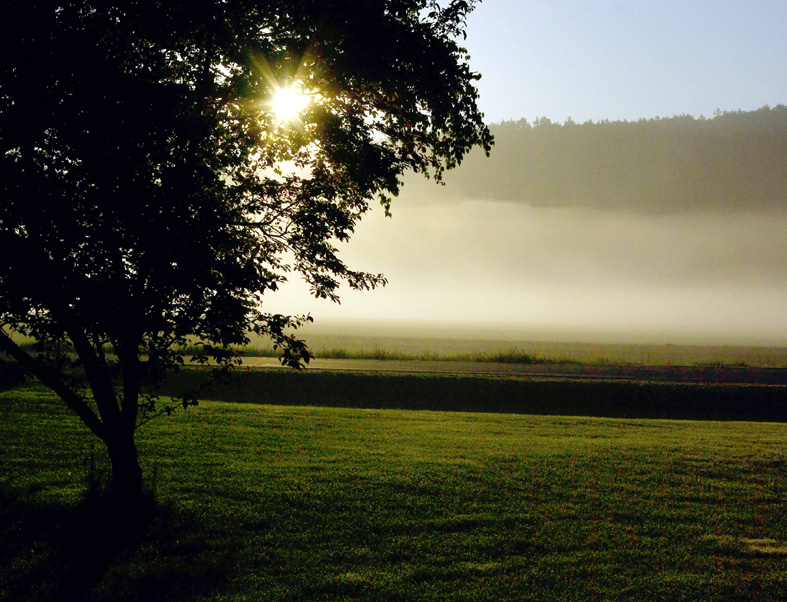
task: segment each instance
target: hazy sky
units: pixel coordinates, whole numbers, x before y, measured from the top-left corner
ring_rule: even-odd
[[[779,0],[486,0],[469,16],[466,46],[471,56],[471,66],[483,76],[479,84],[482,108],[490,121],[545,116],[560,123],[570,116],[574,121],[625,120],[682,114],[711,116],[715,110],[751,110],[766,105],[787,104],[787,1]]]
[[[478,199],[430,201],[405,190],[389,221],[377,210],[362,224],[343,256],[353,268],[385,273],[390,282],[386,289],[364,293],[345,292],[341,306],[310,299],[304,285],[294,283],[267,301],[269,311],[310,312],[317,318],[412,320],[487,324],[496,338],[507,328],[512,336],[557,340],[677,343],[685,342],[787,345],[787,213],[781,211],[716,214],[707,212],[655,215],[577,207],[536,207]],[[712,116],[714,110],[747,110],[787,103],[787,2],[783,0],[608,1],[604,0],[487,0],[470,16],[467,45],[474,70],[481,72],[481,105],[489,121],[546,116],[554,121],[625,120],[684,114]]]

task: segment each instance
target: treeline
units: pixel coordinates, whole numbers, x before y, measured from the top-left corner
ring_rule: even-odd
[[[679,116],[628,121],[576,123],[570,120],[560,125],[547,119],[507,121],[491,126],[496,140],[490,159],[479,153],[471,155],[461,167],[446,176],[447,186],[436,194],[470,198],[520,201],[539,206],[565,206],[576,205],[652,211],[761,209],[787,206],[787,105],[753,111],[717,112],[712,118]],[[427,189],[410,179],[404,190],[409,193],[426,193]]]

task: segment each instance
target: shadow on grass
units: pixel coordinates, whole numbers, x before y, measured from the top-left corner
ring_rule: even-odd
[[[31,501],[36,491],[11,487],[0,483],[0,588],[0,600],[21,600],[43,602],[89,600],[93,601],[182,600],[219,590],[226,586],[228,558],[209,549],[209,542],[193,534],[195,521],[184,513],[151,501],[135,515],[126,512],[108,497],[90,496],[75,505]]]
[[[218,384],[204,392],[205,399],[239,402],[310,406],[484,412],[542,415],[587,416],[614,418],[702,420],[737,420],[787,422],[787,408],[785,404],[785,385],[713,384],[636,381],[505,378],[482,376],[427,374],[260,370],[235,373],[229,382]],[[165,395],[178,395],[204,377],[204,372],[187,368],[170,377],[162,389]]]

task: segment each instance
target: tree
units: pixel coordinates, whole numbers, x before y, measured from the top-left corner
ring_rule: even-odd
[[[268,333],[283,347],[282,363],[298,368],[311,357],[304,343],[287,332],[305,319],[265,313],[263,299],[292,273],[305,278],[315,296],[336,300],[341,281],[358,290],[384,285],[384,276],[350,269],[337,255],[336,241],[345,241],[376,199],[388,210],[406,171],[412,170],[438,180],[477,144],[488,153],[493,140],[477,107],[476,79],[458,42],[476,0],[247,0],[119,2],[22,0],[7,8],[19,16],[2,38],[0,76],[0,347],[54,391],[108,447],[114,492],[127,500],[139,499],[143,481],[133,435],[154,404],[151,388],[184,360],[176,349],[192,336],[205,346],[199,359],[214,358],[220,367],[233,364],[232,345],[245,343],[250,331]],[[280,89],[304,99],[297,120],[278,117],[272,99]],[[43,352],[20,347],[9,335],[15,331],[35,338]],[[66,370],[73,357],[81,370]]]

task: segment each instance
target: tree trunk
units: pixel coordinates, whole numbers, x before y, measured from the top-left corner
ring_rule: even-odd
[[[139,505],[142,500],[143,494],[142,472],[139,463],[138,454],[134,440],[134,431],[128,432],[121,428],[114,429],[107,439],[107,444],[112,470],[111,493],[118,503],[130,506]]]

